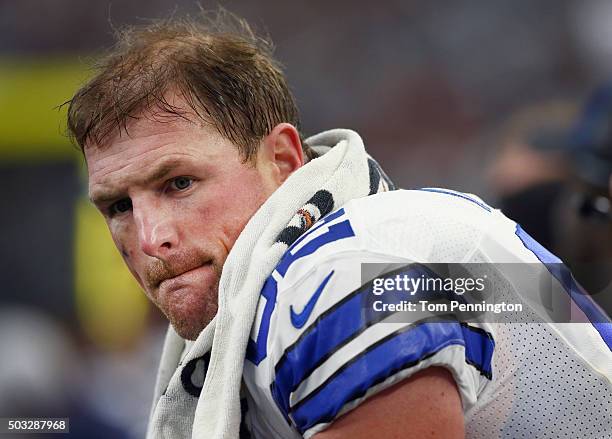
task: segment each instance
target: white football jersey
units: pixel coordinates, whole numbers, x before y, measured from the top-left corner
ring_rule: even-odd
[[[444,366],[452,373],[462,400],[467,438],[612,438],[612,326],[589,296],[580,296],[574,305],[587,323],[551,323],[541,316],[536,306],[522,310],[522,322],[481,323],[437,322],[429,318],[412,324],[391,319],[391,315],[364,313],[364,297],[372,294],[372,284],[361,279],[363,263],[512,263],[535,264],[548,270],[565,291],[576,287],[555,270],[559,262],[513,222],[472,195],[434,188],[419,190],[389,192],[354,200],[319,221],[290,247],[264,285],[244,365],[246,404],[245,423],[253,438],[309,438],[376,393],[429,366]],[[535,289],[531,277],[504,272],[503,266],[492,281],[497,300],[516,301],[516,296]]]

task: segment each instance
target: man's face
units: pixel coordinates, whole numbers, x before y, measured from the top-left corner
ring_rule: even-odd
[[[268,166],[258,157],[257,165],[243,163],[235,145],[221,136],[214,128],[184,121],[162,122],[141,118],[128,127],[129,136],[117,137],[103,145],[86,146],[85,154],[88,165],[90,197],[105,217],[113,239],[130,270],[150,299],[159,307],[182,337],[194,340],[216,314],[219,278],[228,253],[247,222],[278,185]]]

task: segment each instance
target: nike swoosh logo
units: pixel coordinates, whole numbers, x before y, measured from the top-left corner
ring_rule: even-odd
[[[333,269],[322,282],[317,289],[303,309],[300,313],[296,313],[292,304],[290,310],[290,315],[291,321],[294,327],[298,329],[302,328],[305,324],[310,316],[313,310],[315,305],[322,293],[326,285],[334,273]]]

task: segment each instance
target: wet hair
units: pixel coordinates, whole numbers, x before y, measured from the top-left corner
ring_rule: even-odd
[[[116,45],[94,68],[95,74],[68,102],[68,133],[82,151],[91,145],[100,147],[113,136],[128,132],[128,123],[146,114],[154,114],[155,120],[198,119],[215,127],[220,134],[235,144],[245,161],[254,159],[260,140],[271,132],[278,123],[287,122],[300,129],[298,109],[280,66],[272,55],[273,47],[269,39],[258,37],[247,22],[222,9],[213,13],[204,12],[196,18],[167,19],[153,22],[144,26],[132,26],[116,31]],[[168,102],[168,93],[176,92],[188,108],[181,108]],[[304,154],[311,159],[314,153],[304,144]]]

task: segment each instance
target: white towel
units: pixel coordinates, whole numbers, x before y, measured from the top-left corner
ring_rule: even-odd
[[[294,173],[278,188],[249,221],[230,252],[223,268],[219,286],[219,303],[218,314],[190,347],[170,326],[165,342],[158,373],[147,438],[151,439],[190,438],[197,439],[238,438],[241,418],[240,393],[243,367],[246,349],[262,286],[290,244],[324,215],[339,208],[350,200],[393,188],[392,184],[378,165],[366,152],[361,137],[353,131],[337,129],[324,132],[306,140],[321,156],[308,163]],[[203,371],[207,362],[209,370]]]

